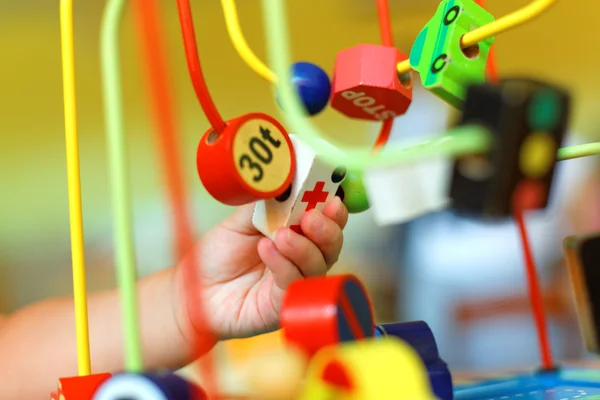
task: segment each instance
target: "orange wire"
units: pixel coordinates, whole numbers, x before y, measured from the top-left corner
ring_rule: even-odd
[[[227,126],[217,109],[208,90],[203,74],[200,61],[195,34],[194,23],[189,0],[177,0],[179,16],[188,68],[196,94],[203,110],[213,129],[218,133],[222,133]]]
[[[389,12],[389,5],[387,0],[377,0],[377,6],[379,26],[382,44],[385,46],[394,47]],[[393,126],[393,119],[388,120],[383,122],[381,126],[380,131],[373,147],[373,151],[376,151],[385,146],[390,137]]]
[[[498,83],[498,74],[496,64],[496,59],[494,49],[494,45],[492,45],[489,51],[488,58],[486,66],[486,71],[487,79],[493,83]],[[486,0],[474,0],[480,7],[485,8]]]
[[[189,217],[182,165],[179,148],[178,131],[176,121],[167,65],[165,59],[164,31],[160,28],[159,9],[156,0],[135,0],[139,38],[144,55],[151,101],[156,125],[157,141],[162,161],[173,218],[173,232],[175,239],[175,254],[177,260],[183,260],[183,271],[185,275],[187,308],[193,326],[207,326],[207,320],[202,303],[200,277],[197,272],[196,253],[194,249],[195,240]],[[216,342],[213,332],[208,332],[204,335],[195,337],[192,344],[194,358],[198,358],[210,350]],[[200,366],[206,377],[208,393],[215,393],[214,370],[211,357],[203,357]],[[191,253],[191,257],[185,257]]]

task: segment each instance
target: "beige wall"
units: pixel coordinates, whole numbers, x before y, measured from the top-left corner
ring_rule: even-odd
[[[0,271],[4,271],[4,292],[10,286],[19,293],[17,303],[68,289],[68,224],[62,104],[58,1],[0,1],[0,89],[0,133],[2,140],[0,148]],[[505,34],[497,39],[496,51],[500,71],[507,74],[519,73],[547,78],[570,87],[577,97],[573,125],[581,133],[592,136],[597,133],[595,122],[600,98],[600,82],[595,73],[600,63],[596,16],[600,11],[599,2],[562,0],[547,14],[533,23]],[[93,239],[108,235],[105,221],[110,217],[98,51],[100,21],[103,2],[76,1],[76,63],[86,234],[93,255]],[[215,100],[224,116],[229,117],[255,110],[276,114],[270,88],[241,62],[228,40],[218,0],[192,1],[197,25],[197,34],[207,80]],[[330,73],[337,50],[363,42],[379,41],[374,2],[354,0],[299,0],[289,3],[295,59],[316,62]],[[127,126],[131,147],[133,183],[137,210],[156,203],[161,189],[153,139],[141,78],[132,19],[129,11],[123,29],[124,84]],[[163,1],[180,116],[186,142],[186,158],[189,181],[197,196],[203,194],[193,164],[196,142],[207,126],[190,84],[183,55],[174,1]],[[407,52],[413,39],[432,13],[431,2],[408,2],[417,5],[401,6],[401,1],[392,2],[394,32],[398,47]],[[365,143],[371,139],[369,126],[345,118],[331,110],[317,118],[318,123],[333,135],[353,143]],[[239,1],[241,21],[249,42],[259,56],[264,59],[262,20],[259,0]],[[55,276],[60,288],[24,292],[29,272]],[[199,210],[204,228],[215,222],[208,214],[219,216],[229,211],[207,199],[207,206]],[[499,16],[525,4],[524,0],[489,1],[491,12]],[[110,273],[91,272],[98,286],[108,285]],[[30,282],[38,288],[48,283]],[[98,263],[106,260],[100,255]]]

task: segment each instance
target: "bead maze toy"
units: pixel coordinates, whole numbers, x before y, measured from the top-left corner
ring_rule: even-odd
[[[237,51],[250,67],[270,83],[282,111],[282,120],[257,111],[223,120],[209,94],[200,63],[189,0],[176,1],[190,77],[202,109],[210,123],[197,146],[197,168],[200,181],[216,201],[235,206],[256,202],[253,224],[268,237],[283,226],[300,232],[299,219],[306,210],[319,209],[337,195],[352,213],[362,212],[386,188],[368,185],[369,172],[377,168],[394,168],[440,156],[454,160],[446,196],[450,208],[474,218],[515,218],[523,246],[528,285],[539,337],[542,366],[533,373],[495,380],[462,384],[452,380],[451,369],[440,356],[433,334],[424,321],[376,324],[368,294],[356,276],[311,277],[294,283],[288,289],[281,309],[281,326],[289,349],[262,363],[290,370],[276,380],[254,379],[250,399],[407,399],[411,400],[574,399],[600,399],[600,371],[562,368],[552,360],[535,266],[528,243],[524,212],[547,207],[556,162],[600,153],[600,144],[560,148],[568,123],[570,98],[568,92],[549,83],[525,78],[498,78],[491,45],[501,33],[530,21],[548,9],[557,0],[536,0],[511,14],[495,20],[479,0],[443,0],[416,38],[408,56],[393,46],[387,0],[376,0],[382,44],[360,44],[338,52],[331,82],[322,68],[307,62],[291,63],[285,0],[262,0],[270,66],[263,64],[249,48],[240,29],[235,0],[221,0],[228,32]],[[137,319],[136,276],[121,93],[118,31],[126,1],[107,0],[101,35],[102,75],[114,214],[117,275],[122,297],[125,343],[125,371],[91,372],[87,310],[73,46],[73,0],[60,0],[68,179],[79,376],[57,378],[60,386],[49,398],[60,400],[172,400],[220,398],[211,358],[205,356],[200,366],[206,383],[203,389],[175,374],[144,370]],[[186,304],[195,332],[194,356],[203,355],[215,342],[214,334],[207,331],[196,257],[184,257],[195,244],[189,220],[169,78],[157,0],[136,0],[131,3],[135,9],[140,43],[146,62],[150,95],[173,214],[174,248],[178,259],[185,259]],[[413,146],[387,145],[393,122],[410,110],[416,72],[425,88],[462,112],[460,122],[439,137]],[[589,351],[598,352],[598,302],[593,265],[598,263],[600,242],[597,236],[565,239],[565,251],[577,296],[583,333]],[[349,148],[323,139],[324,135],[309,118],[324,111],[328,103],[346,117],[382,122],[376,143],[368,149]],[[403,218],[416,215],[408,209]],[[418,213],[433,211],[428,205]],[[424,198],[422,204],[438,204]]]

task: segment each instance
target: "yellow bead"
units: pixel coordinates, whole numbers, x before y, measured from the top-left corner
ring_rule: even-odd
[[[348,342],[338,346],[325,348],[315,355],[309,366],[305,385],[298,400],[396,400],[401,396],[407,399],[436,400],[430,386],[427,372],[423,363],[414,349],[404,342],[392,337],[369,339],[353,342]],[[324,372],[333,364],[341,365],[350,383],[349,387],[342,387],[331,382],[325,382],[323,378]]]
[[[523,174],[530,178],[542,178],[552,167],[556,158],[556,149],[554,140],[550,134],[542,133],[535,133],[528,136],[525,140],[521,148],[520,157],[520,167]]]

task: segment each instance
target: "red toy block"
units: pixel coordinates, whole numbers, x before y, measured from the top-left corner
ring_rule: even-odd
[[[398,76],[396,67],[398,63],[409,58],[397,49],[385,46],[368,44],[363,44],[339,52],[336,58],[333,77],[331,106],[348,117],[367,120],[383,121],[405,114],[412,101],[412,89],[413,75],[412,71],[403,76]]]
[[[238,206],[260,200],[278,197],[285,192],[291,183],[295,172],[295,155],[292,143],[284,127],[272,117],[261,113],[251,113],[238,117],[227,122],[227,128],[219,135],[211,128],[205,133],[199,144],[197,152],[197,168],[199,176],[206,190],[217,200],[226,205]]]
[[[281,324],[286,340],[303,350],[310,356],[314,355],[317,351],[324,347],[342,342],[358,340],[374,336],[374,321],[370,299],[362,283],[353,274],[327,277],[309,278],[292,283],[286,291],[281,310]]]
[[[58,391],[51,393],[50,398],[52,400],[92,400],[93,397],[97,389],[107,380],[111,377],[111,373],[100,373],[91,375],[62,378],[59,379],[58,387]]]

